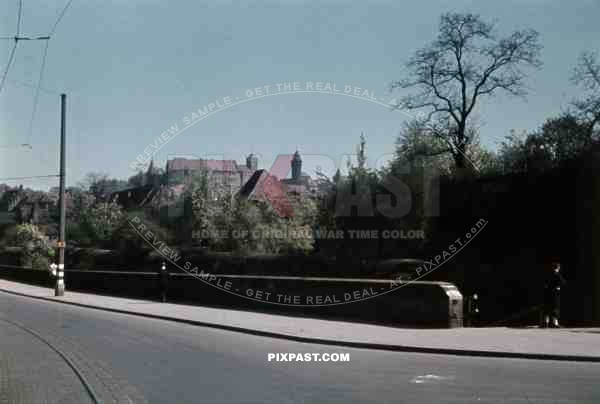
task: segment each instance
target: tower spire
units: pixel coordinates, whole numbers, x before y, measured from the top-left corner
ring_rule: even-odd
[[[295,181],[299,181],[301,176],[301,173],[302,161],[297,147],[295,154],[294,152],[293,158],[291,162],[292,173],[292,177]]]
[[[148,169],[145,176],[145,184],[143,185],[149,185],[153,183],[153,176],[154,166],[153,161],[153,157],[152,155],[150,164],[148,165]]]

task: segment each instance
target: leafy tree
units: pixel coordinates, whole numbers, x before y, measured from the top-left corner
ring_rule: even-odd
[[[503,92],[516,96],[524,96],[525,92],[523,66],[541,67],[539,56],[541,47],[538,41],[538,32],[531,30],[519,30],[505,37],[499,37],[495,32],[494,24],[483,21],[480,16],[473,14],[446,13],[441,16],[438,36],[432,43],[416,52],[407,64],[408,78],[392,83],[392,88],[416,89],[416,93],[410,94],[402,99],[402,105],[410,110],[427,110],[419,120],[427,123],[433,129],[430,134],[441,138],[448,143],[456,166],[461,171],[467,167],[466,153],[468,145],[474,140],[468,134],[469,123],[476,105],[481,98]]]
[[[48,269],[49,259],[55,255],[54,251],[49,239],[36,225],[30,224],[19,224],[7,235],[6,244],[17,247],[21,247],[20,260],[21,265],[37,269],[44,270]]]
[[[352,239],[351,232],[364,230],[381,232],[385,230],[408,229],[418,229],[414,219],[416,209],[413,200],[423,195],[423,184],[422,170],[413,169],[407,159],[402,160],[405,165],[391,163],[388,167],[378,171],[366,167],[366,143],[363,135],[358,148],[357,165],[349,164],[348,174],[342,177],[338,171],[335,180],[330,180],[333,185],[329,193],[322,198],[316,221],[316,228],[322,231],[341,230],[346,237],[342,239],[336,238],[331,240],[323,239],[317,241],[317,246],[320,253],[327,254],[335,253],[338,259],[344,259],[348,256],[349,261],[368,259],[376,256],[381,257],[384,253],[402,255],[410,242],[404,243],[398,240],[385,240],[380,237],[361,240]],[[399,211],[392,212],[386,209],[380,200],[383,195],[389,196],[393,207],[405,208],[400,217],[395,217]],[[388,187],[392,186],[392,178],[401,180],[404,184],[404,189],[399,194],[390,192]],[[419,186],[413,186],[411,179]]]
[[[590,146],[595,138],[592,131],[590,131],[588,123],[584,123],[571,114],[565,114],[556,118],[552,118],[547,120],[542,127],[541,131],[537,135],[541,140],[544,145],[546,150],[550,153],[552,159],[557,163],[575,157]]]
[[[126,260],[134,260],[138,259],[142,260],[154,251],[152,244],[145,239],[131,223],[136,218],[146,226],[146,232],[151,232],[156,239],[170,246],[173,240],[168,230],[155,222],[152,218],[147,216],[142,212],[128,212],[125,217],[112,232],[108,245],[112,248],[119,250]]]
[[[121,225],[125,217],[124,213],[119,205],[114,201],[109,202],[98,202],[91,205],[85,216],[85,222],[89,227],[93,234],[95,239],[101,242],[109,240],[116,228]]]
[[[109,178],[107,174],[99,173],[88,173],[79,185],[84,190],[90,193],[98,200],[105,200],[109,198],[111,194],[121,190],[127,188],[127,184],[124,180],[113,179]]]
[[[428,128],[416,121],[410,121],[405,124],[396,142],[395,160],[392,164],[398,166],[404,162],[408,162],[415,167],[421,167],[430,171],[434,170],[441,175],[450,175],[453,161],[451,151],[447,142],[442,138],[430,135]]]
[[[574,113],[586,129],[588,137],[592,137],[594,132],[600,123],[600,64],[597,53],[588,51],[581,54],[579,58],[578,64],[574,70],[572,78],[573,83],[577,85],[585,91],[582,98],[573,102]]]
[[[511,130],[510,135],[505,137],[505,140],[500,145],[498,151],[498,159],[501,166],[501,171],[503,174],[520,172],[526,171],[528,166],[527,162],[529,154],[527,144],[527,133],[524,131],[518,134],[515,130]]]
[[[311,251],[313,242],[310,231],[312,222],[316,215],[316,205],[312,200],[298,196],[289,195],[288,199],[292,205],[295,215],[291,218],[280,218],[269,203],[260,201],[234,197],[226,184],[212,183],[206,176],[200,175],[195,179],[190,187],[192,196],[193,222],[193,230],[207,236],[208,248],[214,251],[226,251],[238,254],[278,254],[288,252]],[[293,232],[298,233],[302,230],[306,231],[304,237],[291,237],[285,236]]]
[[[527,172],[526,171],[534,172],[559,166],[567,160],[575,158],[588,148],[599,138],[588,131],[588,125],[569,112],[558,117],[548,119],[539,130],[529,134],[525,132],[518,134],[513,131],[501,145],[498,152],[497,159],[503,173]]]
[[[84,246],[100,246],[107,243],[111,238],[116,229],[120,227],[125,218],[125,214],[122,208],[113,200],[98,200],[93,194],[86,192],[75,192],[70,194],[69,205],[67,211],[67,223],[66,230],[68,239],[73,241],[74,244]],[[57,217],[57,211],[53,214]]]

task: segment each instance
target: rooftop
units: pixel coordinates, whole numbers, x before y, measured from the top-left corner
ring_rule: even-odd
[[[249,172],[250,170],[244,164],[240,164],[234,160],[197,159],[176,158],[172,160],[168,160],[167,165],[167,170],[171,171],[186,170],[184,169],[195,170],[200,170],[204,169],[210,171],[231,172],[229,173],[240,172]]]

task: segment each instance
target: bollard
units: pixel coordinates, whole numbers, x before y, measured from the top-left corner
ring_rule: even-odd
[[[58,275],[56,284],[55,289],[55,296],[63,296],[64,294],[65,289],[64,278],[64,264],[59,264],[58,267]]]
[[[49,272],[50,272],[52,276],[56,277],[57,275],[57,269],[58,267],[56,263],[52,263],[49,267]]]
[[[476,326],[479,313],[478,296],[477,294],[473,294],[473,295],[468,297],[468,326],[471,327]]]
[[[161,295],[161,299],[163,303],[165,303],[167,299],[167,295],[168,283],[169,274],[166,268],[166,264],[163,260],[161,267],[161,271],[159,273],[159,279]]]

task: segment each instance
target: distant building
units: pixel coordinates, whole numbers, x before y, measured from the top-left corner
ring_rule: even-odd
[[[167,181],[159,181],[159,176],[154,171],[153,161],[150,163],[147,171],[141,181],[142,185],[121,190],[112,194],[111,198],[127,210],[136,210],[140,209],[157,214],[163,219],[191,215],[192,197],[188,194],[190,182],[195,174],[206,173],[208,182],[208,193],[217,195],[219,189],[230,189],[232,196],[239,192],[243,185],[251,178],[253,173],[257,171],[258,159],[253,153],[246,157],[246,165],[239,164],[234,160],[194,159],[176,158],[168,161],[166,167]],[[185,195],[186,201],[182,204],[177,202]]]
[[[286,209],[289,204],[287,200],[287,195],[293,195],[316,198],[323,194],[323,189],[308,175],[302,172],[302,160],[300,153],[296,151],[291,162],[292,178],[280,179],[270,174],[266,170],[258,169],[258,157],[253,154],[247,156],[245,165],[239,164],[234,160],[188,159],[184,158],[175,158],[167,162],[166,170],[169,185],[161,185],[145,180],[143,186],[126,189],[113,194],[113,198],[126,209],[130,210],[148,207],[153,201],[164,207],[168,205],[169,216],[174,217],[185,216],[188,210],[181,206],[176,207],[173,203],[183,194],[187,192],[190,179],[196,174],[207,172],[209,196],[219,188],[230,189],[232,196],[267,202],[273,205],[282,206]],[[150,168],[147,177],[151,177]]]
[[[270,203],[273,206],[277,205],[280,212],[286,215],[290,212],[290,218],[294,213],[289,211],[289,203],[285,198],[289,195],[294,195],[303,197],[316,198],[320,197],[326,192],[325,188],[321,187],[308,175],[302,172],[302,158],[297,150],[291,160],[292,178],[280,179],[270,174],[265,170],[258,170],[254,174],[244,185],[237,196],[242,198]]]
[[[170,183],[183,181],[196,173],[206,172],[208,176],[209,184],[211,184],[231,187],[233,192],[238,192],[242,186],[248,181],[257,169],[258,163],[258,159],[255,155],[251,154],[247,157],[245,165],[239,164],[234,160],[193,159],[180,158],[176,158],[167,162],[166,171]]]
[[[157,195],[161,188],[151,184],[130,188],[115,192],[111,195],[111,199],[114,200],[126,210],[133,210],[144,207],[149,202]]]
[[[250,171],[255,172],[258,168],[258,157],[255,155],[251,153],[248,157],[247,155],[246,164],[246,166]]]
[[[285,192],[304,195],[311,195],[316,196],[318,192],[317,185],[313,179],[307,174],[302,172],[302,160],[298,150],[297,149],[293,156],[291,163],[292,178],[289,178],[281,180],[282,187]]]
[[[27,223],[36,224],[46,224],[49,219],[49,209],[56,204],[57,201],[49,195],[40,191],[25,190],[21,187],[12,189],[5,189],[0,199],[0,222],[5,223],[14,223],[23,224]]]
[[[147,206],[163,193],[164,186],[160,184],[160,177],[154,168],[153,160],[151,161],[146,172],[143,176],[141,183],[141,185],[127,188],[114,192],[110,195],[110,200],[114,201],[127,210],[134,210],[147,207]]]

